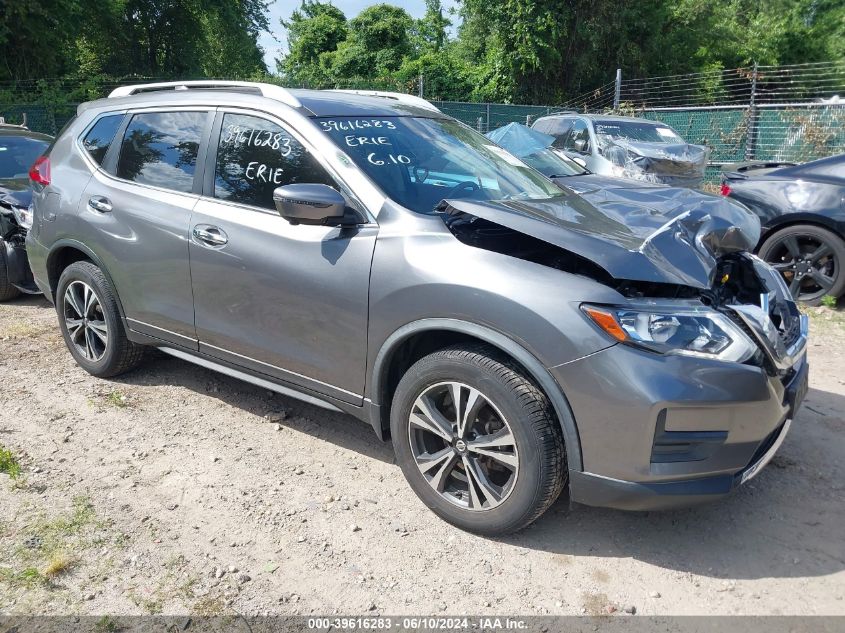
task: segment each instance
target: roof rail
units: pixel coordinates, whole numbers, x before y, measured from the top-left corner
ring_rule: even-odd
[[[177,91],[195,89],[199,90],[204,89],[249,88],[257,91],[264,97],[276,100],[299,109],[302,105],[299,100],[287,89],[273,84],[257,82],[209,80],[194,80],[192,81],[181,81],[140,84],[121,86],[115,89],[109,94],[109,98],[124,97],[146,92],[173,90]]]
[[[399,102],[439,112],[441,111],[430,102],[420,97],[408,94],[395,92],[368,90],[340,89],[334,89],[330,92],[336,92],[393,99]]]

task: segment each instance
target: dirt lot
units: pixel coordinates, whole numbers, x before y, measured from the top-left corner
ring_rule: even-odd
[[[16,480],[0,473],[0,614],[291,613],[478,614],[597,614],[633,608],[640,614],[845,614],[845,314],[812,310],[811,392],[778,457],[756,480],[723,503],[688,511],[632,514],[573,506],[562,498],[540,521],[520,534],[495,541],[454,530],[425,509],[405,484],[388,444],[380,444],[369,427],[349,417],[323,411],[167,357],[155,357],[136,372],[111,382],[91,378],[73,363],[60,338],[53,309],[39,297],[0,304],[0,450],[0,470],[22,469]]]

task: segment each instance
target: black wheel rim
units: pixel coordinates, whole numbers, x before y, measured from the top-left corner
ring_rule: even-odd
[[[409,418],[409,441],[414,460],[425,480],[442,498],[455,505],[470,511],[485,511],[496,507],[505,501],[512,491],[518,475],[520,465],[516,442],[509,423],[489,398],[471,386],[456,382],[445,382],[433,385],[424,390],[413,404]]]
[[[771,265],[782,275],[792,295],[796,300],[807,301],[817,300],[830,292],[839,273],[840,265],[830,244],[815,235],[792,233],[781,237],[769,250],[765,259]]]

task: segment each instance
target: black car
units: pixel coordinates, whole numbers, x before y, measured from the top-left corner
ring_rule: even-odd
[[[30,131],[26,127],[0,123],[0,301],[15,298],[19,293],[39,294],[40,290],[35,285],[25,251],[25,236],[32,223],[30,176],[30,167],[45,152],[52,140],[50,136]]]
[[[845,294],[845,172],[845,154],[801,164],[777,163],[753,163],[730,166],[722,175],[721,193],[746,205],[760,217],[762,229],[758,255],[781,273],[795,298],[809,304],[816,304],[826,295],[839,297]]]

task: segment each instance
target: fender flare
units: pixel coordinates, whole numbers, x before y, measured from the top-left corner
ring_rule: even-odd
[[[82,243],[72,239],[65,238],[56,241],[50,248],[46,258],[46,266],[48,273],[48,284],[49,282],[49,273],[53,259],[59,251],[65,248],[72,248],[85,254],[102,272],[108,280],[112,287],[121,318],[126,326],[126,319],[119,292],[114,282],[112,277],[99,256],[95,253],[87,246]],[[56,299],[55,295],[57,288],[50,288],[54,303]]]
[[[484,341],[506,353],[523,366],[548,397],[553,407],[561,427],[565,444],[569,470],[582,470],[582,458],[580,440],[573,413],[562,388],[548,370],[531,352],[508,336],[488,327],[457,319],[443,318],[428,318],[409,323],[396,330],[383,343],[375,359],[373,367],[370,393],[373,400],[371,410],[371,422],[377,434],[382,437],[382,421],[383,397],[388,368],[393,354],[402,342],[411,336],[426,331],[451,331],[465,334]]]

